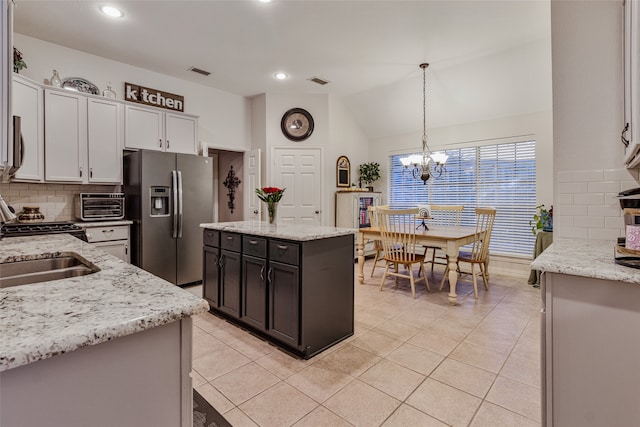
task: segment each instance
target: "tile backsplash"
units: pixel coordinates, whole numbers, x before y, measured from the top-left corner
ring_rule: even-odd
[[[76,220],[74,210],[75,196],[82,192],[121,192],[121,186],[117,185],[90,185],[35,183],[0,183],[0,194],[8,205],[12,206],[18,213],[25,206],[39,206],[41,212],[45,217],[45,221],[69,221]]]
[[[554,235],[561,237],[566,237],[590,240],[599,240],[614,241],[617,237],[625,236],[623,214],[616,196],[621,191],[638,187],[638,170],[617,169],[607,170],[563,171],[558,172],[554,200]]]

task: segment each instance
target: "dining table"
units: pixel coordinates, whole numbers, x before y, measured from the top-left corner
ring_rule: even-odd
[[[448,297],[450,305],[457,305],[457,300],[456,287],[458,276],[457,265],[458,255],[460,247],[470,244],[485,231],[481,230],[477,230],[475,226],[442,226],[432,225],[427,229],[419,228],[415,230],[416,244],[433,247],[438,247],[447,255],[449,270],[448,277],[450,285],[450,291]],[[364,283],[364,246],[367,241],[372,240],[381,240],[381,233],[379,227],[368,227],[358,229],[357,237],[358,263],[358,279],[360,284]]]

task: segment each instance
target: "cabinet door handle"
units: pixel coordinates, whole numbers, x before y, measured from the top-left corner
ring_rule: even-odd
[[[112,229],[108,230],[104,229],[101,231],[104,233],[113,233],[114,230]]]
[[[273,268],[269,268],[267,275],[267,280],[270,284],[272,281],[272,274]]]
[[[260,272],[260,278],[263,282],[264,280],[264,275],[263,277],[264,269],[266,267],[262,266]]]
[[[166,148],[169,149],[170,147],[170,142],[167,138],[166,143]]]
[[[248,242],[252,245],[256,245],[259,243],[255,240],[251,240]]]
[[[280,250],[284,251],[288,250],[288,246],[284,245],[277,245],[277,248]]]
[[[128,245],[125,245],[125,255],[128,255]]]
[[[162,148],[162,141],[163,140],[159,139],[159,147]]]
[[[93,177],[93,172],[91,167],[90,170],[90,177]]]
[[[81,166],[79,169],[79,176],[82,177],[83,175],[83,170]]]
[[[253,213],[254,214],[258,215],[256,214],[258,214],[258,210],[254,210]]]
[[[218,266],[221,268],[225,267],[224,266],[224,255],[220,255],[218,262]]]

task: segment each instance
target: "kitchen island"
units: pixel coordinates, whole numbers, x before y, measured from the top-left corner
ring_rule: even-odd
[[[32,425],[77,426],[192,426],[191,349],[192,330],[191,317],[208,309],[206,302],[183,290],[76,238],[62,234],[41,236],[6,238],[0,240],[0,263],[41,259],[70,254],[98,271],[87,275],[0,289],[0,425],[5,427]]]
[[[355,229],[318,226],[281,224],[275,225],[257,221],[200,224],[204,228],[203,239],[203,296],[209,303],[211,311],[257,334],[296,355],[308,359],[354,334],[354,277],[353,250]]]
[[[532,262],[532,268],[541,271],[542,313],[542,424],[549,426],[570,426],[637,425],[640,415],[640,371],[637,366],[640,356],[640,270],[614,264],[614,242],[588,241],[573,239],[554,239],[554,243]]]

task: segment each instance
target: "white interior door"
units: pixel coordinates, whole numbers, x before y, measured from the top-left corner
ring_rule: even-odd
[[[244,183],[247,183],[244,187],[244,204],[245,208],[244,217],[245,220],[259,220],[261,217],[261,203],[255,192],[255,188],[261,188],[261,170],[260,166],[261,158],[261,154],[260,149],[254,149],[244,154]]]
[[[281,223],[311,224],[318,225],[322,224],[322,189],[321,148],[274,148],[274,165],[272,179],[276,186],[286,189],[278,208],[277,221]]]

